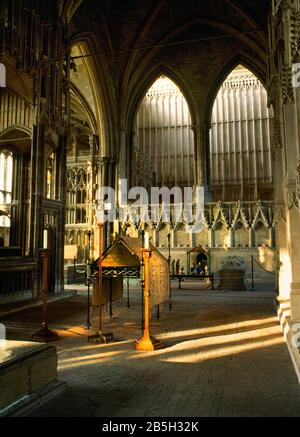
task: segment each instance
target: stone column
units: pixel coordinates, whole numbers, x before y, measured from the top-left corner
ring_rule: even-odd
[[[38,261],[39,249],[42,248],[43,240],[43,200],[45,179],[44,176],[44,125],[35,126],[34,124],[32,132],[31,161],[31,181],[30,194],[31,192],[30,201],[30,218],[29,229],[30,238],[29,255],[37,259]],[[39,296],[39,277],[37,274],[34,280],[34,297]]]
[[[171,239],[170,244],[171,244],[171,248],[173,248],[177,247],[177,232],[174,227],[171,227],[169,231],[171,235]]]
[[[276,242],[275,229],[272,225],[269,230],[270,246],[271,247],[273,248],[276,247]]]
[[[58,203],[57,207],[58,211],[58,217],[56,243],[56,272],[55,270],[56,281],[55,292],[61,292],[64,288],[64,251],[65,237],[66,203],[66,161],[67,139],[65,135],[59,135],[58,148],[56,154],[57,170],[56,168],[57,174],[56,197]]]
[[[194,233],[190,233],[190,244],[192,248],[196,247],[196,234]]]
[[[300,258],[299,207],[296,192],[296,170],[299,157],[298,154],[299,140],[298,119],[297,117],[298,109],[296,104],[287,104],[283,107],[285,126],[285,153],[283,153],[283,162],[285,165],[286,173],[283,182],[285,197],[286,213],[286,230],[287,244],[286,246],[287,252],[284,253],[284,245],[281,249],[281,256],[280,260],[283,265],[281,265],[279,282],[280,286],[280,294],[287,295],[290,290],[291,316],[293,322],[300,322]],[[283,243],[280,239],[278,243]],[[283,272],[285,275],[285,282],[284,280]],[[286,291],[282,290],[284,287]]]
[[[275,228],[277,246],[278,258],[277,279],[278,292],[279,294],[278,299],[281,300],[286,301],[290,299],[290,291],[291,275],[290,262],[288,252],[287,227],[286,218],[286,206],[284,198],[283,181],[283,164],[282,159],[283,151],[281,146],[277,145],[274,149],[273,153],[274,161],[274,173],[275,205],[275,216],[276,230]]]
[[[299,211],[299,206],[294,196],[295,194],[295,184],[289,184],[287,191],[288,202],[287,221],[287,229],[288,251],[290,266],[288,270],[289,275],[287,277],[290,282],[290,291],[291,313],[291,318],[293,322],[300,322],[300,252]],[[281,281],[281,287],[285,286]],[[289,284],[284,284],[288,288]]]
[[[215,247],[215,232],[212,228],[208,229],[209,245],[211,248]]]
[[[108,157],[104,157],[101,161],[100,167],[101,171],[100,175],[101,177],[101,187],[108,187],[115,188],[115,163],[113,159]],[[105,223],[103,229],[103,249],[107,248],[110,244],[110,238],[113,231],[113,223]]]
[[[206,174],[205,169],[205,154],[204,150],[207,144],[205,140],[206,138],[206,129],[202,126],[196,125],[198,126],[192,126],[192,130],[194,134],[194,186],[205,186],[205,182],[206,182],[205,178]]]
[[[229,228],[229,247],[231,248],[235,247],[234,233],[234,229],[233,228]]]
[[[252,227],[249,230],[249,246],[250,248],[255,246],[255,233]]]
[[[13,173],[12,190],[11,211],[10,224],[11,222],[10,231],[10,246],[21,247],[24,245],[23,239],[22,237],[23,233],[24,217],[25,210],[24,206],[25,188],[24,184],[25,180],[25,173],[26,169],[24,163],[24,158],[23,154],[19,153],[13,153]],[[23,254],[25,248],[23,246]]]
[[[129,149],[132,147],[127,147],[127,134],[125,129],[118,128],[119,144],[118,160],[117,171],[117,178],[120,179],[132,179],[128,176],[131,174],[131,170],[128,166],[129,159],[128,158],[128,154],[130,154]],[[132,143],[133,141],[133,134],[132,136]]]

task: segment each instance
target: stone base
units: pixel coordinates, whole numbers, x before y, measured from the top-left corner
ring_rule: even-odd
[[[247,287],[246,287],[244,279],[245,277],[245,272],[242,270],[226,269],[219,271],[220,279],[218,287],[218,290],[240,291],[247,291]]]
[[[41,407],[47,403],[52,399],[66,390],[67,386],[65,382],[60,381],[56,381],[37,391],[20,399],[16,402],[12,404],[8,407],[0,411],[0,417],[23,417],[29,415],[33,411]]]
[[[2,341],[0,349],[0,416],[10,415],[14,411],[25,404],[29,404],[32,399],[39,397],[38,393],[52,391],[57,387],[57,352],[55,347],[51,346],[28,342],[10,341]]]
[[[289,303],[285,302],[278,302],[277,312],[280,323],[284,336],[286,340],[288,349],[295,369],[297,376],[299,384],[300,384],[300,349],[295,346],[293,340],[293,334],[289,308]]]
[[[47,343],[49,342],[58,340],[58,336],[56,332],[54,331],[49,330],[47,326],[43,326],[39,331],[35,333],[32,337],[33,340],[39,342]]]

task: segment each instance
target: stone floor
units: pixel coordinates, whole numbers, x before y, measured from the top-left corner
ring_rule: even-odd
[[[59,355],[59,378],[68,384],[67,391],[31,414],[35,417],[45,416],[52,417],[94,417],[132,416],[145,417],[257,416],[300,416],[300,387],[275,313],[274,294],[267,292],[238,293],[202,290],[192,284],[185,284],[185,290],[173,290],[173,308],[171,313],[166,305],[159,321],[152,320],[152,333],[164,341],[166,348],[152,353],[136,352],[133,347],[133,341],[140,336],[140,305],[138,289],[131,292],[131,308],[127,308],[126,299],[114,306],[114,317],[110,320],[106,317],[103,331],[114,331],[115,342],[106,345],[88,344],[84,325],[86,318],[86,298],[82,292],[75,298],[50,304],[50,327],[57,329],[61,339],[56,344]],[[40,315],[40,309],[34,308],[0,320],[7,325],[8,339],[27,339],[36,328]]]

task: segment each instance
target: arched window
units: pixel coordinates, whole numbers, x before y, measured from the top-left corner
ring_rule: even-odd
[[[273,200],[273,177],[270,134],[273,114],[267,105],[267,94],[263,85],[256,76],[240,64],[224,81],[217,95],[212,112],[210,139],[210,178],[214,201],[224,200]]]
[[[194,163],[194,138],[191,126],[191,118],[188,105],[182,93],[175,83],[165,76],[160,76],[147,92],[140,106],[137,116],[136,125],[137,133],[134,154],[134,183],[147,188],[151,186],[185,187],[192,186],[194,181],[193,175]]]
[[[87,168],[83,167],[76,166],[72,167],[69,167],[67,171],[67,217],[66,215],[67,224],[85,224],[87,220],[87,199],[88,181]]]
[[[13,158],[13,154],[8,151],[2,151],[0,154],[0,246],[9,246],[9,240],[10,218],[10,213],[12,194]]]
[[[55,154],[51,153],[47,161],[47,176],[46,174],[47,180],[47,190],[46,197],[49,199],[54,199],[55,197]]]

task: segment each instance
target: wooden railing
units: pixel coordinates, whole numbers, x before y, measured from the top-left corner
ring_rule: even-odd
[[[3,299],[17,297],[33,297],[34,287],[34,280],[37,269],[36,261],[30,258],[20,258],[22,257],[10,259],[8,258],[0,259],[0,304]]]

